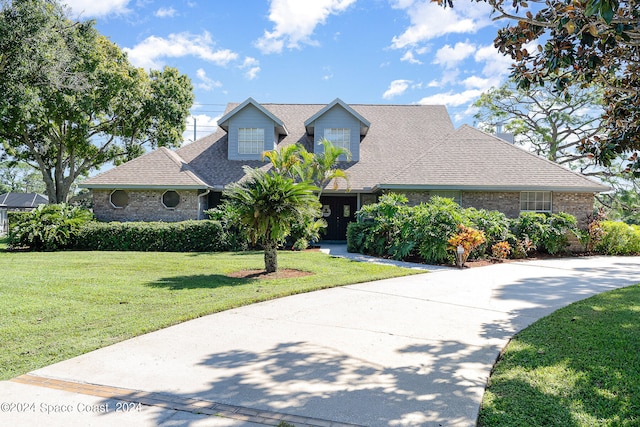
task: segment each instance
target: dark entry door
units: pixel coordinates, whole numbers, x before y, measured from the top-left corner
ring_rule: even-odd
[[[346,240],[347,223],[355,221],[355,214],[357,207],[357,196],[321,196],[320,200],[322,205],[323,218],[327,221],[327,227],[326,232],[323,236],[323,240]]]

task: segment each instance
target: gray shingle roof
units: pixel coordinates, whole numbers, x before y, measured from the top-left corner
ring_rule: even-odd
[[[34,208],[42,204],[47,204],[49,199],[45,196],[38,193],[22,193],[10,192],[0,195],[0,205],[4,205],[9,209],[23,209]]]
[[[545,190],[584,192],[607,191],[609,187],[599,184],[584,176],[570,171],[554,162],[541,158],[499,138],[464,124],[456,131],[421,155],[396,174],[381,182],[380,188],[391,187],[395,185],[449,189],[514,190]]]
[[[93,177],[83,182],[80,186],[91,188],[153,188],[176,189],[203,189],[208,187],[207,183],[201,179],[191,166],[186,163],[175,152],[164,147],[160,148]]]
[[[350,108],[370,123],[370,127],[360,144],[360,161],[341,164],[349,176],[351,191],[369,191],[377,188],[470,189],[498,191],[532,189],[559,191],[593,192],[606,191],[607,187],[469,126],[464,126],[455,130],[445,106],[400,105],[369,105],[349,104]],[[160,149],[88,180],[82,185],[89,188],[110,187],[174,187],[197,185],[221,188],[244,177],[243,165],[268,169],[270,164],[257,161],[228,161],[227,133],[219,127],[213,134],[182,147],[174,153],[166,149]],[[279,143],[279,147],[299,142],[311,151],[313,147],[313,137],[307,134],[305,122],[327,106],[319,104],[259,104],[285,125],[288,133]],[[232,103],[227,106],[225,116],[242,104]],[[346,190],[345,181],[339,181],[339,190]]]

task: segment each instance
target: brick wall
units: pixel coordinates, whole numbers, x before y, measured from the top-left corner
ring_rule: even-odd
[[[93,189],[94,214],[99,221],[157,221],[174,222],[192,219],[198,219],[198,190],[179,190],[180,202],[174,209],[168,209],[163,206],[162,201],[163,190],[154,191],[150,190],[126,190],[128,197],[128,205],[123,208],[114,208],[110,202],[110,196],[113,190],[97,190]]]
[[[518,217],[520,210],[520,192],[476,192],[466,191],[462,193],[462,207],[466,208],[473,207],[477,209],[494,210],[500,211],[510,218]]]
[[[553,193],[552,204],[552,209],[554,213],[565,212],[575,216],[578,222],[578,226],[584,228],[588,223],[589,217],[593,215],[594,194],[590,193]]]

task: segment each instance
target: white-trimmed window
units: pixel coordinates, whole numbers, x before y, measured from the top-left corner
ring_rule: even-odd
[[[547,212],[551,212],[552,208],[552,193],[549,191],[525,191],[520,193],[520,210],[523,211]]]
[[[169,209],[173,209],[177,207],[180,202],[180,196],[177,192],[172,190],[168,190],[163,193],[162,198],[162,203],[165,208]]]
[[[121,209],[127,206],[129,201],[127,192],[123,190],[114,190],[110,195],[110,202],[113,207],[117,209]]]
[[[238,128],[238,154],[261,154],[264,150],[264,128]]]
[[[350,143],[351,130],[348,128],[324,128],[324,138],[330,141],[335,147],[344,149],[351,152]]]
[[[434,197],[435,196],[443,198],[447,198],[451,199],[456,203],[459,205],[462,205],[462,193],[461,191],[451,190],[434,190],[430,191],[430,197]]]

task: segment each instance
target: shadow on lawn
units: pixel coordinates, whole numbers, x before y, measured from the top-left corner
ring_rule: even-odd
[[[210,275],[202,275],[180,276],[163,278],[157,281],[148,284],[148,286],[159,288],[164,288],[172,290],[197,289],[214,289],[222,287],[238,286],[248,284],[256,281],[258,279],[252,278],[233,278],[225,275],[217,274],[212,274]]]

